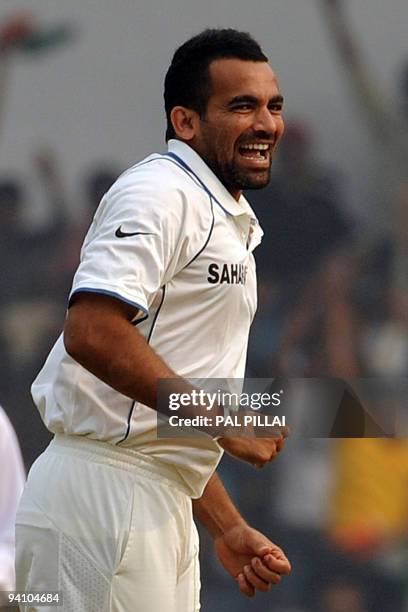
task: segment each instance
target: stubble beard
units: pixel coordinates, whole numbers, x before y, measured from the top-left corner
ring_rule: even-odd
[[[271,175],[271,163],[267,169],[263,169],[259,171],[245,171],[232,162],[220,163],[214,155],[207,155],[205,161],[216,176],[229,191],[240,190],[255,190],[263,188],[269,183]]]

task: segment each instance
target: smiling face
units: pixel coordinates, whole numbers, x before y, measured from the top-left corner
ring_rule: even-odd
[[[217,59],[210,64],[211,91],[205,114],[201,119],[193,110],[188,117],[190,129],[179,135],[199,154],[233,196],[238,199],[243,189],[256,189],[264,187],[269,182],[273,153],[283,133],[284,127],[282,115],[283,100],[274,73],[266,62],[250,61],[235,59]]]

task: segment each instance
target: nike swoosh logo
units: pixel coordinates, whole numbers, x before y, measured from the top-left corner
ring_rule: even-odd
[[[145,235],[153,235],[152,233],[144,232],[123,232],[121,228],[121,226],[119,226],[115,233],[115,236],[119,238],[130,237],[128,236]]]

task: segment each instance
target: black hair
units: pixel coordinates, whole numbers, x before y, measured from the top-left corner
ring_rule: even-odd
[[[194,110],[202,117],[205,115],[208,100],[211,94],[211,83],[209,73],[209,66],[215,59],[239,59],[249,61],[268,61],[259,44],[247,33],[228,28],[229,29],[207,29],[187,41],[176,50],[164,81],[164,99],[167,122],[166,141],[175,136],[170,117],[171,110],[178,105]]]

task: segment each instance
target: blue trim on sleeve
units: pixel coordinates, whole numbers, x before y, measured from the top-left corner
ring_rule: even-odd
[[[75,290],[72,294],[69,299],[68,308],[74,295],[81,292],[101,294],[101,295],[105,295],[116,298],[128,304],[137,308],[146,314],[145,319],[149,316],[148,310],[143,306],[126,298],[119,294],[115,292],[107,290],[100,289],[89,287],[82,287]]]

